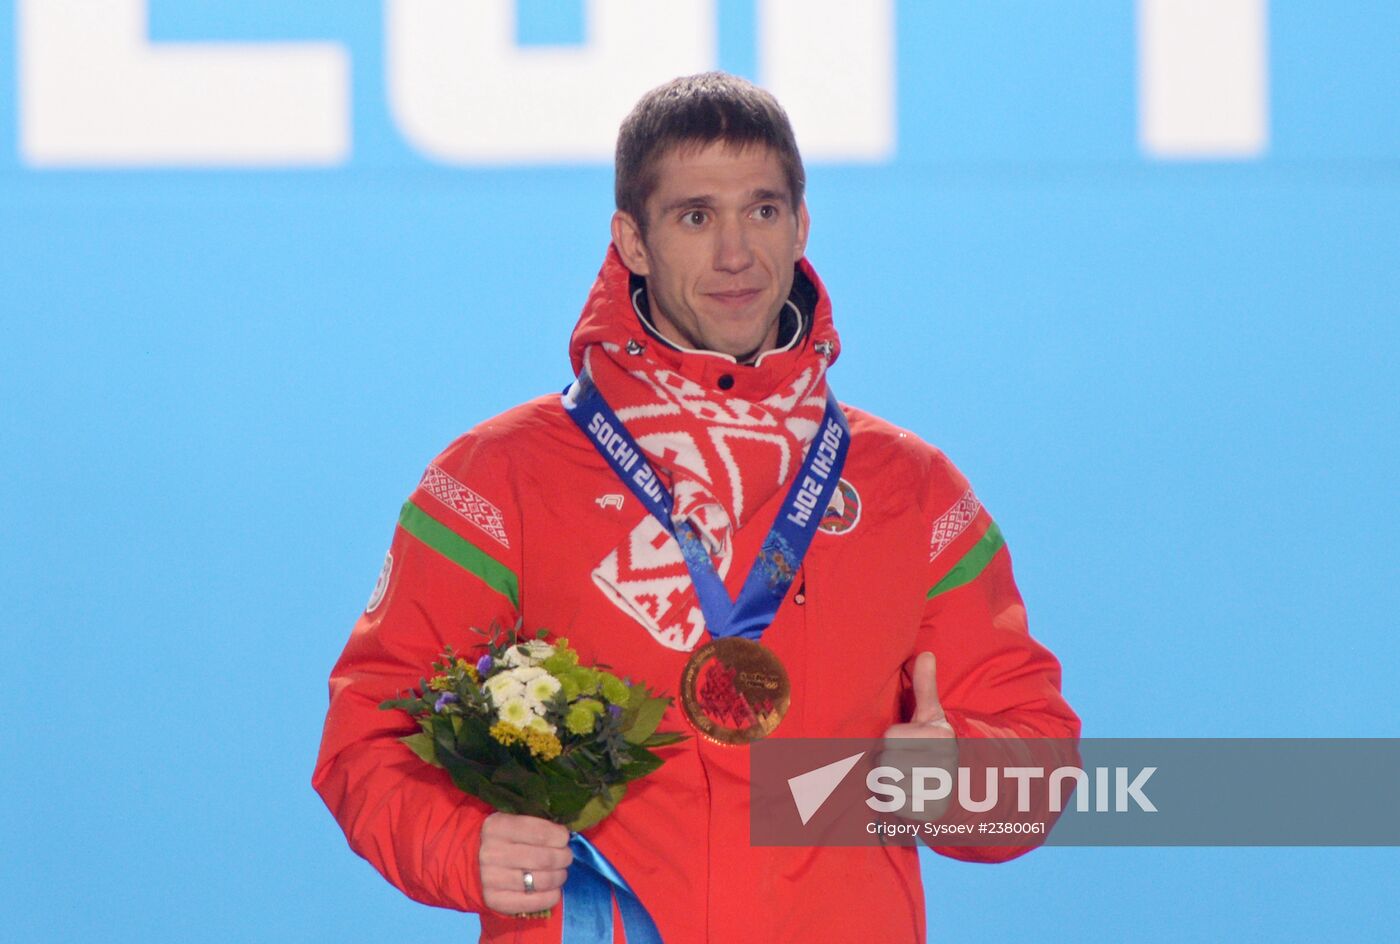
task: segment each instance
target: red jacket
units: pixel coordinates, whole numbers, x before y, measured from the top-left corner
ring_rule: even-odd
[[[486,806],[458,791],[443,772],[424,764],[396,739],[416,727],[403,713],[379,711],[378,702],[416,684],[445,645],[473,647],[471,628],[517,621],[568,638],[585,662],[600,662],[673,695],[688,654],[658,644],[592,583],[589,572],[646,515],[551,394],[478,425],[443,451],[405,505],[382,580],[330,676],[330,705],[313,782],[355,849],[407,895],[426,904],[482,913],[483,942],[558,942],[561,918],[522,920],[489,912],[482,903],[477,851]],[[921,439],[857,409],[844,407],[853,436],[843,477],[858,497],[858,517],[846,532],[817,534],[786,600],[763,638],[792,678],[792,706],[778,732],[785,737],[879,737],[889,725],[905,719],[912,658],[925,649],[937,654],[939,697],[958,736],[1078,737],[1079,722],[1060,694],[1058,661],[1031,637],[1001,534],[952,463]],[[667,944],[755,941],[922,941],[926,935],[917,851],[910,847],[826,848],[752,847],[748,837],[748,750],[693,737],[666,749],[660,771],[632,785],[617,811],[588,834],[647,905]],[[602,340],[651,342],[629,305],[626,269],[611,251],[574,335],[575,368],[582,343]],[[734,561],[726,582],[736,594],[787,490],[782,489],[735,534]],[[740,372],[733,394],[758,400],[790,365],[786,354]],[[670,366],[700,383],[713,384],[726,365],[718,358],[666,350]],[[805,260],[801,264],[820,292],[811,332],[800,348],[836,338],[826,294]],[[954,858],[997,862],[1027,850],[1018,847],[936,848]],[[674,704],[661,729],[692,730]]]

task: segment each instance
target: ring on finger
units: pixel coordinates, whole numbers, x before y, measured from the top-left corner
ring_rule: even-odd
[[[532,893],[535,889],[535,876],[531,870],[524,870],[522,878],[523,889],[525,893]]]

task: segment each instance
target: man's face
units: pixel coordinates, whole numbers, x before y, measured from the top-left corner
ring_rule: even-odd
[[[810,223],[805,204],[795,209],[781,163],[771,150],[760,145],[737,150],[722,141],[703,146],[671,148],[657,163],[658,182],[646,205],[646,235],[630,215],[620,211],[613,216],[612,237],[629,269],[646,279],[654,324],[662,336],[685,347],[727,353],[743,361],[776,344],[779,315],[791,289],[795,262],[803,255]]]

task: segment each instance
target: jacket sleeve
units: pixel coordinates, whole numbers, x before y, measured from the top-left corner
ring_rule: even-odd
[[[519,529],[514,522],[508,476],[490,474],[489,462],[472,461],[478,447],[466,436],[436,460],[402,509],[380,582],[330,675],[330,702],[312,783],[345,833],[351,848],[410,898],[429,905],[478,912],[484,909],[478,861],[481,824],[491,809],[457,789],[445,772],[420,760],[398,739],[419,729],[404,712],[379,710],[379,703],[419,685],[447,644],[465,654],[483,641],[472,629],[514,625],[519,611]]]
[[[1013,578],[1010,556],[1000,531],[959,472],[940,456],[946,474],[935,493],[930,549],[929,588],[915,647],[904,670],[908,678],[918,652],[933,651],[937,661],[937,686],[941,704],[958,740],[972,750],[959,750],[981,764],[1035,766],[1077,765],[1080,722],[1061,694],[1060,664],[1053,654],[1029,635],[1025,608]],[[1030,846],[932,846],[936,852],[962,861],[999,862],[1021,855],[1043,841],[1042,835]],[[997,807],[972,819],[986,821],[1026,819],[1014,811],[1015,793],[1002,789]],[[966,744],[968,739],[1007,739],[997,743]]]

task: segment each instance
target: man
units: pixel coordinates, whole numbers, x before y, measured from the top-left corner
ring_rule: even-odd
[[[491,812],[397,742],[414,725],[377,704],[416,683],[443,646],[471,647],[471,628],[522,623],[569,639],[582,657],[676,695],[687,667],[721,631],[697,593],[680,541],[697,539],[733,599],[782,516],[807,521],[787,505],[793,481],[849,443],[810,542],[773,612],[760,621],[761,645],[786,670],[791,704],[777,726],[782,737],[998,737],[1077,737],[1079,723],[1060,695],[1058,663],[1030,637],[999,531],[951,462],[912,435],[828,398],[826,371],[840,351],[829,298],[804,254],[809,225],[802,164],[786,116],[770,95],[735,77],[713,73],[675,80],[645,95],[619,131],[611,247],[573,334],[570,351],[577,381],[567,397],[544,396],[488,421],[453,443],[434,461],[404,508],[381,579],[332,676],[330,708],[314,782],[355,850],[416,901],[481,913],[484,941],[559,941],[560,908],[546,918],[515,917],[555,906],[571,859],[564,828],[540,820]],[[720,736],[689,702],[671,706],[661,728],[700,735],[663,750],[663,768],[633,785],[615,813],[588,834],[645,903],[668,944],[744,941],[923,941],[924,914],[917,856],[912,848],[767,848],[749,844],[749,747]],[[596,387],[668,489],[682,535],[643,507],[593,440],[570,413]],[[939,848],[957,858],[996,862],[1024,848]]]

